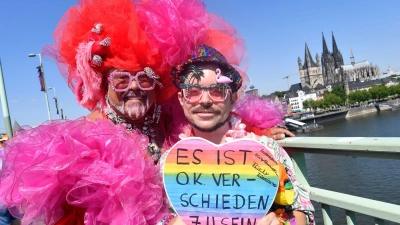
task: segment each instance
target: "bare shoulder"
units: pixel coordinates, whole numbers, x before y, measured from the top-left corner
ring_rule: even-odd
[[[87,114],[87,119],[88,119],[92,121],[97,121],[95,120],[99,119],[103,120],[104,119],[103,114],[99,111],[101,110],[96,110],[92,112],[88,115]]]

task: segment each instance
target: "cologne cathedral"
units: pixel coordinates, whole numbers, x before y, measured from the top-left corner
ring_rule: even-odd
[[[345,65],[344,63],[342,54],[338,48],[333,33],[332,34],[332,52],[329,51],[323,33],[322,36],[322,45],[323,49],[321,57],[317,53],[315,57],[315,63],[306,43],[305,46],[305,51],[304,64],[299,56],[298,58],[298,64],[301,83],[304,90],[316,90],[323,89],[329,85],[335,86],[338,85],[343,85],[348,82],[355,81],[365,81],[378,78],[380,72],[378,67],[373,65],[366,60],[358,63],[355,63],[353,54],[351,50],[351,64]]]

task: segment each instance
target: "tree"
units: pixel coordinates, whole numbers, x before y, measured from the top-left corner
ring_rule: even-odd
[[[311,108],[312,108],[312,104],[311,104],[313,100],[312,99],[308,99],[304,101],[303,101],[302,105],[303,103],[303,107],[304,109]]]
[[[349,100],[350,105],[351,104],[355,104],[356,102],[360,103],[362,102],[369,101],[371,98],[371,93],[368,91],[364,90],[360,91],[361,90],[357,90],[352,92],[347,96]]]
[[[389,91],[389,95],[399,95],[400,93],[400,84],[394,86],[390,86],[388,89]]]
[[[374,86],[369,89],[369,91],[371,95],[372,98],[375,99],[380,100],[389,96],[389,92],[388,88],[384,85],[377,85],[379,86]]]
[[[341,86],[334,86],[331,92],[333,94],[334,94],[342,99],[343,102],[346,102],[347,99],[346,92]]]
[[[372,96],[370,92],[366,90],[362,90],[359,95],[359,102],[364,102],[368,101],[372,99]]]
[[[332,106],[343,105],[344,105],[344,101],[338,96],[332,93],[328,93],[324,95],[324,104],[325,108],[328,108]]]
[[[310,101],[310,103],[311,107],[315,109],[318,108],[323,108],[323,101],[321,98],[320,100],[312,101]]]
[[[349,102],[350,104],[354,104],[358,102],[357,96],[358,92],[360,92],[359,90],[355,90],[357,91],[350,92],[347,97],[348,97]]]
[[[390,86],[388,89],[390,97],[391,96],[398,94],[396,92],[396,86]]]

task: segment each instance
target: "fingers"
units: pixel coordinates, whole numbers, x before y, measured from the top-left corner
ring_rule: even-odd
[[[289,130],[283,129],[285,130],[284,134],[287,136],[291,137],[295,137],[295,135],[291,132]]]
[[[279,140],[283,139],[287,136],[291,137],[295,137],[295,135],[293,133],[286,129],[278,127],[272,127],[274,128],[270,128],[271,134],[272,134],[272,138],[275,140]]]
[[[285,134],[281,133],[273,135],[273,139],[276,140],[281,140],[285,138]]]

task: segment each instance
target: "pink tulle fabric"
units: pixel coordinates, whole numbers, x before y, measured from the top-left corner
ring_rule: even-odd
[[[191,55],[200,44],[205,44],[214,48],[224,55],[228,62],[241,74],[243,81],[243,87],[240,91],[242,95],[250,82],[246,73],[249,63],[249,59],[244,41],[235,28],[220,16],[212,14],[206,12],[203,0],[159,0],[155,1],[143,0],[134,1],[142,27],[148,35],[151,47],[155,48],[161,52],[163,59],[163,63],[175,66],[187,61]]]
[[[273,127],[277,125],[284,125],[283,118],[286,105],[280,102],[274,102],[269,99],[263,99],[257,96],[248,94],[240,98],[233,108],[233,112],[238,114],[242,119],[254,126],[259,128],[266,129]]]
[[[209,19],[203,1],[197,0],[163,0],[153,1],[144,0],[140,1],[134,1],[137,8],[138,15],[141,21],[141,25],[148,35],[151,46],[159,50],[162,54],[164,63],[174,66],[181,63],[186,60],[189,55],[194,51],[197,46],[205,41],[207,37],[207,33],[209,25]]]
[[[159,176],[158,168],[150,158],[145,157],[148,141],[147,137],[138,133],[128,134],[123,126],[112,124],[109,120],[92,122],[83,117],[74,121],[54,121],[43,125],[18,132],[5,146],[3,171],[1,175],[0,200],[8,206],[16,206],[10,211],[14,215],[23,215],[23,224],[42,222],[46,224],[53,224],[63,216],[62,204],[66,201],[71,205],[86,209],[85,216],[85,224],[130,224],[134,225],[143,224],[155,224],[168,214],[168,208],[164,201],[163,185]]]

